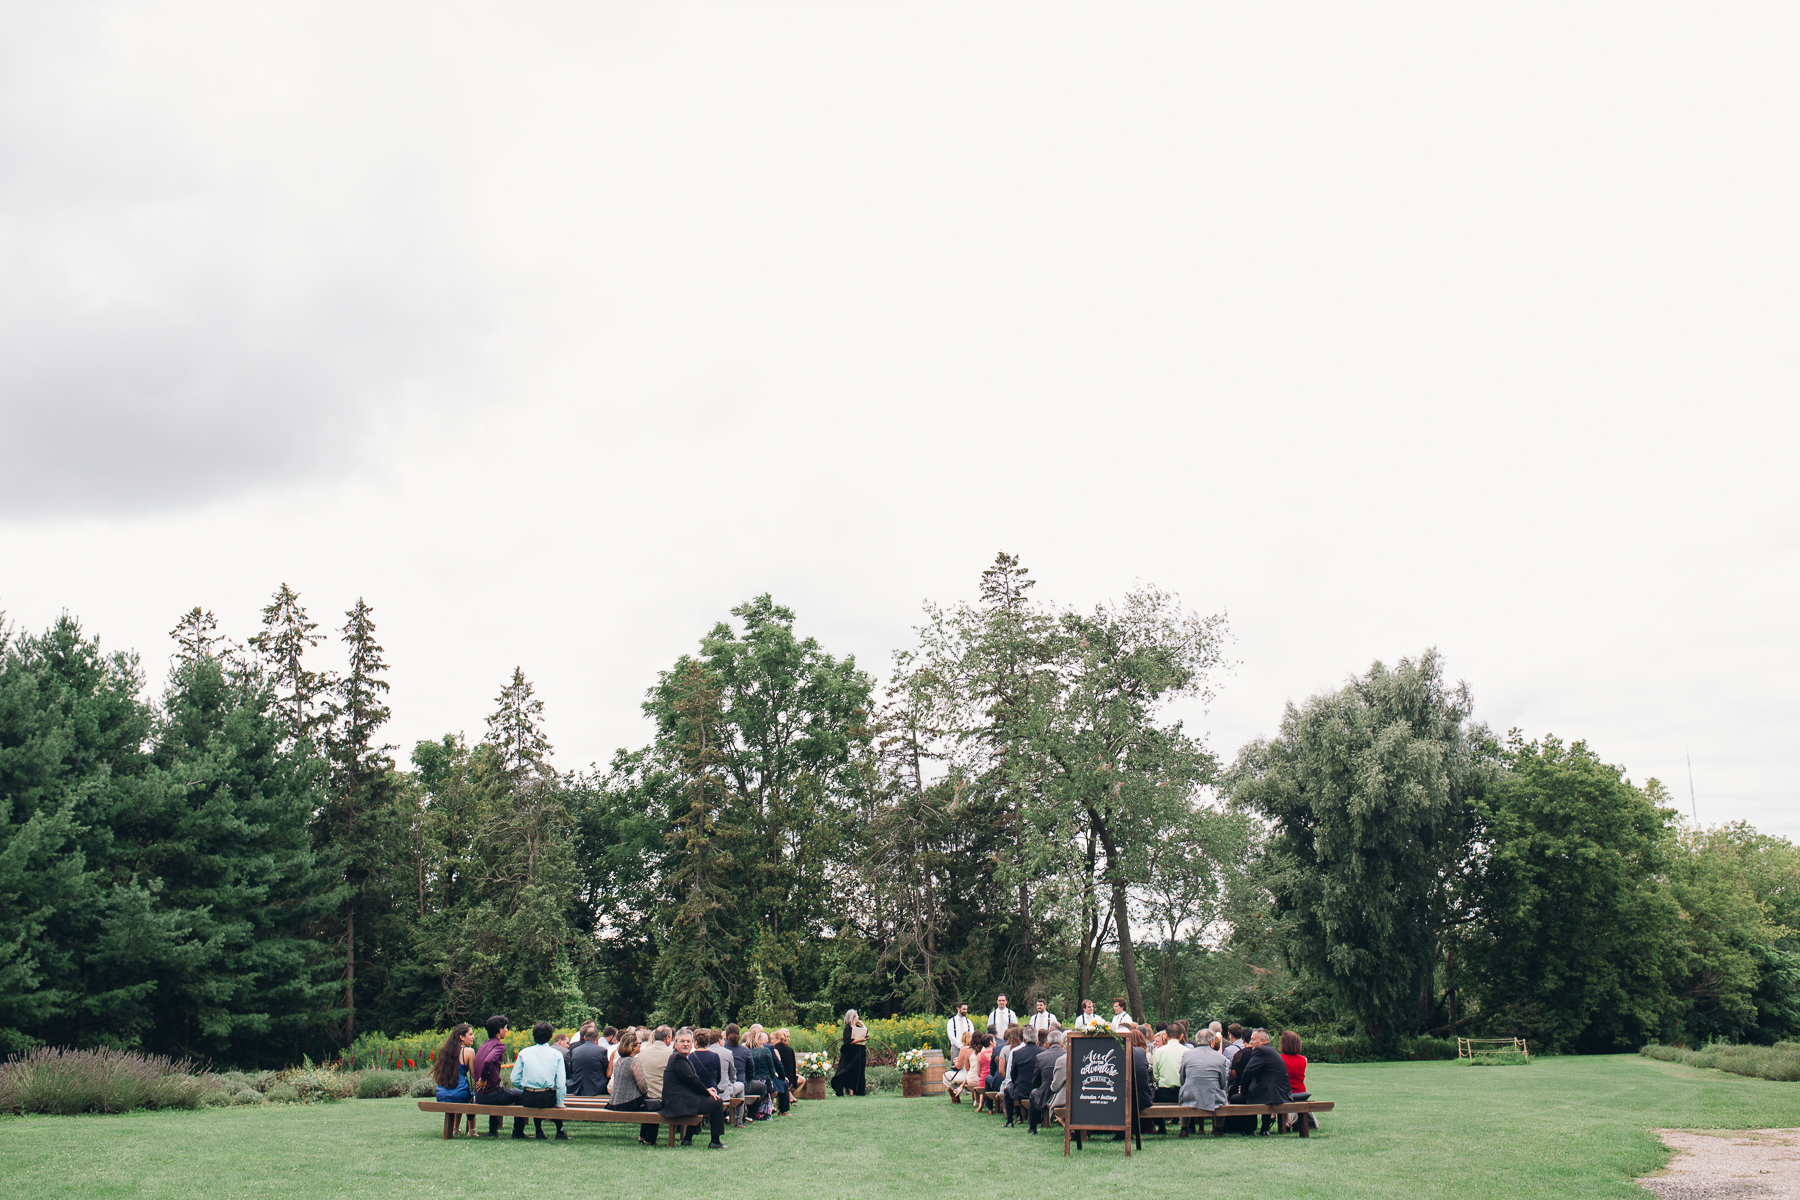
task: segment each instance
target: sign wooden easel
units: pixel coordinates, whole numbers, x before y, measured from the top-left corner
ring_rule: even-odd
[[[1142,1148],[1139,1123],[1133,1120],[1133,1059],[1127,1041],[1109,1036],[1071,1036],[1065,1042],[1067,1057],[1065,1073],[1068,1096],[1064,1152],[1067,1157],[1072,1136],[1078,1149],[1083,1147],[1086,1132],[1126,1132],[1126,1156],[1131,1156],[1134,1138],[1138,1148]]]

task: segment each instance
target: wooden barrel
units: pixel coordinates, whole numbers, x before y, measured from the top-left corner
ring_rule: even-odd
[[[943,1080],[946,1065],[942,1051],[933,1049],[925,1052],[926,1063],[922,1088],[922,1096],[941,1096],[946,1092]]]

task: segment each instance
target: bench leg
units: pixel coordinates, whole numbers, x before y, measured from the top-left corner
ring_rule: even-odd
[[[448,1140],[453,1138],[456,1127],[460,1120],[460,1114],[447,1111],[444,1115],[443,1128],[443,1139]]]
[[[1309,1137],[1310,1124],[1310,1114],[1304,1113],[1293,1114],[1293,1118],[1298,1124],[1298,1133],[1301,1138],[1305,1138]]]

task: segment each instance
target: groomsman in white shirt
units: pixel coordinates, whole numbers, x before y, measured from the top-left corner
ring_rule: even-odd
[[[1007,998],[1004,993],[997,996],[996,1007],[990,1015],[989,1022],[998,1032],[998,1036],[1003,1038],[1007,1028],[1020,1023],[1016,1014],[1007,1005]]]
[[[1054,1015],[1048,1012],[1046,1002],[1039,999],[1035,1004],[1035,1010],[1028,1020],[1030,1027],[1035,1030],[1047,1030],[1056,1022]]]
[[[1079,1030],[1089,1028],[1098,1022],[1099,1018],[1095,1012],[1094,1002],[1092,999],[1082,1000],[1082,1011],[1075,1021],[1075,1028]]]
[[[958,1003],[955,1014],[946,1023],[946,1033],[950,1048],[948,1052],[952,1066],[962,1045],[963,1035],[974,1032],[974,1025],[968,1014],[968,1004]]]

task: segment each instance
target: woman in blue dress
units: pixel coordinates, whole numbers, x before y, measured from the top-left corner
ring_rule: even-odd
[[[472,1097],[469,1075],[474,1056],[472,1027],[466,1023],[459,1023],[450,1032],[446,1041],[436,1054],[433,1069],[437,1101],[441,1103],[471,1103]],[[468,1114],[467,1136],[476,1137],[475,1114]]]

